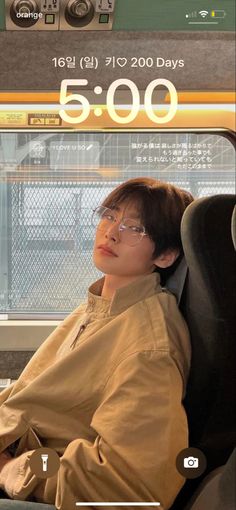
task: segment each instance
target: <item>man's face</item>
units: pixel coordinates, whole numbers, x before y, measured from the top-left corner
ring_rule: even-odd
[[[125,218],[133,219],[141,225],[142,225],[139,213],[136,205],[128,202],[119,205],[114,211],[114,215],[117,221],[108,225],[107,229],[104,231],[97,229],[96,234],[93,253],[93,260],[96,267],[105,274],[123,277],[136,277],[152,273],[155,267],[154,263],[153,254],[155,246],[153,242],[148,236],[144,236],[138,243],[133,246],[126,245],[120,238],[119,223]],[[106,251],[106,249],[113,252]]]

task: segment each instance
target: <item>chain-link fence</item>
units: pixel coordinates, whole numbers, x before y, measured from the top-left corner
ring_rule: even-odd
[[[86,207],[86,203],[96,203],[101,188],[78,186],[77,182],[64,183],[60,182],[34,183],[27,183],[21,184],[14,182],[9,187],[9,197],[11,217],[9,222],[12,226],[11,239],[11,278],[10,309],[15,310],[35,310],[43,312],[67,311],[76,306],[83,300],[90,282],[99,276],[92,263],[92,252],[94,233],[94,229],[91,225],[92,208]]]

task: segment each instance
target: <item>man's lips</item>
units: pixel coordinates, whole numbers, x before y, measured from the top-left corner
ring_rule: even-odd
[[[112,249],[105,245],[99,245],[97,248],[103,253],[109,255],[117,257],[118,256]]]

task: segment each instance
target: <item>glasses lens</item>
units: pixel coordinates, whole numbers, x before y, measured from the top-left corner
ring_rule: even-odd
[[[100,208],[97,208],[93,211],[92,216],[91,222],[94,227],[97,227],[99,223],[101,216],[99,212]]]
[[[139,243],[143,237],[145,231],[144,227],[134,220],[130,219],[125,219],[120,225],[120,237],[121,241],[130,246],[133,246]]]
[[[92,220],[92,225],[101,230],[106,229],[109,225],[115,221],[114,215],[112,211],[109,209],[102,206],[98,207],[98,209],[97,207],[93,213]]]

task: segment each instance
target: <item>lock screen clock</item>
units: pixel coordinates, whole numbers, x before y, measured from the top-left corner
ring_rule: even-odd
[[[135,120],[140,110],[143,109],[148,119],[157,124],[165,124],[171,121],[177,112],[178,100],[177,90],[172,82],[164,78],[160,78],[153,80],[147,85],[144,95],[144,104],[141,104],[139,91],[137,86],[134,81],[124,78],[115,80],[111,83],[106,92],[106,101],[102,108],[93,104],[91,104],[86,96],[86,88],[89,84],[88,79],[66,79],[61,82],[60,95],[60,103],[62,107],[59,112],[60,117],[68,124],[80,124],[86,121],[92,111],[96,117],[100,117],[106,111],[111,119],[116,123],[120,125],[125,125],[130,123]],[[121,106],[115,104],[115,96],[119,87],[127,87],[131,95],[131,101],[127,111],[127,115],[121,116],[119,112]],[[153,93],[159,87],[164,88],[168,93],[170,100],[168,108],[164,104],[165,115],[159,115],[157,105],[153,105]],[[93,90],[95,97],[100,96],[103,92],[101,85],[96,85]],[[78,115],[70,115],[71,111],[78,111]],[[67,89],[73,89],[72,93]],[[161,110],[163,111],[163,104]]]

